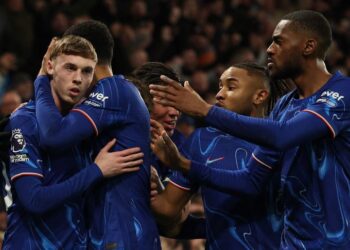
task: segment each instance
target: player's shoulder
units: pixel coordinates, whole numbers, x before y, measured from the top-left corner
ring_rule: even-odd
[[[123,75],[112,75],[114,76],[107,77],[100,80],[99,80],[97,85],[96,86],[97,89],[102,90],[105,92],[113,91],[116,89],[118,89],[120,91],[124,91],[133,90],[136,88],[132,82],[124,77]]]
[[[331,107],[339,106],[339,104],[343,105],[350,102],[350,78],[345,76],[338,71],[334,74],[332,76],[324,86],[316,93],[315,97],[316,103],[320,103],[320,102],[328,104]]]
[[[335,72],[337,73],[334,73],[324,86],[321,89],[321,91],[319,91],[319,94],[324,95],[326,90],[349,91],[350,89],[350,78],[344,75],[339,71]]]
[[[111,109],[115,110],[122,109],[122,107],[126,105],[126,101],[131,102],[139,99],[134,97],[139,96],[139,93],[135,86],[121,75],[116,75],[108,77],[99,80],[90,93],[88,98],[83,103],[87,105],[93,106],[99,108]]]
[[[30,134],[34,134],[36,132],[37,126],[37,120],[35,114],[35,106],[34,102],[31,101],[26,104],[18,109],[13,113],[11,114],[9,124],[10,129],[13,129],[20,128]]]

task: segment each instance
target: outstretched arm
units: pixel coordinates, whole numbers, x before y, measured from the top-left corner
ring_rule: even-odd
[[[333,136],[330,132],[329,127],[319,118],[314,115],[307,112],[301,112],[293,118],[287,121],[283,122],[266,119],[262,119],[240,115],[215,106],[213,106],[206,117],[206,122],[212,126],[217,128],[225,132],[260,145],[273,148],[279,150],[284,151],[295,146],[312,141],[319,138]]]
[[[252,142],[253,143],[283,151],[292,147],[323,137],[330,136],[335,136],[334,127],[329,121],[332,117],[326,118],[327,115],[323,115],[324,110],[329,110],[326,104],[318,103],[306,112],[301,112],[291,119],[285,122],[274,121],[244,116],[206,103],[190,86],[187,81],[184,87],[162,75],[161,79],[169,84],[167,85],[150,85],[151,93],[155,96],[154,101],[164,105],[172,106],[181,111],[193,115],[206,117],[206,122],[210,125],[230,134]]]

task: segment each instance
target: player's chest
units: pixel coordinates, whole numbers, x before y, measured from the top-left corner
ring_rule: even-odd
[[[230,137],[226,137],[219,140],[214,144],[201,145],[200,152],[198,152],[199,157],[201,162],[203,162],[206,167],[222,169],[231,170],[236,170],[245,168],[247,159],[250,157],[252,150],[252,146],[247,143],[237,143],[237,140]]]

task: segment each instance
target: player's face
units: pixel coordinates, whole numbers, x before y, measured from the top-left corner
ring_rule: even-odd
[[[217,105],[224,108],[242,115],[251,115],[253,108],[253,98],[255,94],[258,89],[255,81],[257,81],[257,77],[254,77],[248,74],[248,71],[240,68],[230,67],[221,75],[219,83],[219,91],[216,96],[217,101]]]
[[[151,118],[161,123],[169,136],[171,136],[174,132],[179,114],[180,114],[178,110],[172,107],[168,106],[166,106],[156,103],[153,102],[153,109],[151,113]]]
[[[291,21],[287,20],[281,20],[277,25],[273,33],[272,39],[274,39],[267,50],[267,64],[270,76],[276,79],[281,79],[294,78],[298,76],[302,71],[301,67],[302,63],[302,49],[304,45],[304,39],[301,33],[294,31],[290,26]]]
[[[81,99],[86,93],[93,79],[94,69],[96,64],[93,60],[81,57],[82,56],[68,55],[63,54],[60,55],[52,61],[49,62],[48,73],[52,75],[53,80],[52,83],[53,95],[56,102],[58,99],[60,105],[69,106],[73,106],[78,103]]]

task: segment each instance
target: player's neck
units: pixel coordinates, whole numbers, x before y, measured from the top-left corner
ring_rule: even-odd
[[[109,77],[113,76],[113,74],[112,69],[110,65],[97,65],[95,69],[95,72],[94,77],[97,81],[107,77]]]
[[[304,67],[305,71],[297,77],[293,79],[298,89],[299,93],[299,98],[301,99],[306,98],[312,95],[318,91],[331,77],[331,75],[328,71],[323,60],[315,60]]]
[[[252,117],[260,118],[264,118],[266,113],[266,109],[265,105],[256,105],[258,106],[254,106],[250,115]]]

